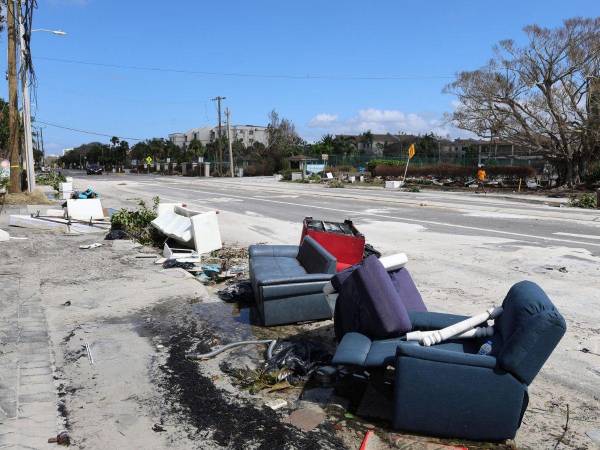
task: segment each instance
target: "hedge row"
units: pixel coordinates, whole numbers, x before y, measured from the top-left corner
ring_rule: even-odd
[[[462,178],[464,179],[476,176],[477,167],[464,166],[447,164],[439,164],[437,165],[415,166],[409,166],[407,176],[412,177],[425,177],[430,176],[438,178]],[[524,166],[490,166],[485,168],[488,177],[525,178],[534,176],[536,172],[532,167]],[[405,163],[397,164],[379,164],[374,166],[371,171],[374,176],[391,177],[400,177],[404,175],[405,167]]]

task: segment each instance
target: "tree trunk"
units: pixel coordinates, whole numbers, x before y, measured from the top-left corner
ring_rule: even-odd
[[[570,188],[574,186],[573,174],[574,176],[573,167],[573,161],[570,157],[568,160],[567,158],[567,163],[566,172],[567,172],[566,176],[566,180],[567,184]]]
[[[8,60],[9,100],[9,147],[10,171],[10,192],[14,193],[21,192],[21,180],[19,134],[18,103],[16,63],[16,30],[15,7],[14,0],[7,0],[7,24]]]

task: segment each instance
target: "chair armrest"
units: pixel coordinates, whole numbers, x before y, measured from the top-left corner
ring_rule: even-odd
[[[285,257],[296,258],[299,250],[299,246],[293,245],[264,245],[256,244],[249,247],[249,258],[256,257],[268,256],[273,257]]]
[[[423,331],[442,329],[469,318],[468,316],[450,314],[434,312],[423,312],[409,311],[409,316],[413,329]]]
[[[355,365],[360,366],[364,365],[366,359],[371,348],[372,342],[368,337],[356,332],[351,332],[344,335],[336,350],[331,363],[334,365]]]
[[[258,286],[267,286],[287,284],[305,283],[314,282],[325,282],[329,280],[334,275],[330,274],[320,274],[316,273],[312,274],[309,273],[307,274],[290,277],[279,278],[263,279],[258,280]]]
[[[482,355],[470,354],[438,349],[434,346],[430,347],[424,347],[415,343],[402,342],[397,346],[396,355],[434,362],[463,365],[466,366],[473,366],[492,369],[496,367],[496,358],[488,355]]]

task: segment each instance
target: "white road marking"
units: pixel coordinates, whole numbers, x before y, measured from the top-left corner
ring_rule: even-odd
[[[553,233],[554,235],[558,235],[574,237],[580,238],[593,239],[600,240],[600,236],[598,235],[574,234],[576,233],[555,232],[557,233]]]
[[[600,244],[574,240],[539,236],[493,229],[470,226],[447,223],[435,221],[405,218],[405,217],[400,218],[388,215],[371,213],[330,207],[289,202],[267,199],[262,199],[230,194],[225,194],[221,192],[215,192],[199,189],[194,190],[182,188],[168,187],[171,189],[196,193],[200,192],[212,195],[220,195],[247,200],[253,200],[271,203],[319,209],[346,213],[356,215],[363,215],[423,224],[443,226],[453,228],[492,233],[525,238],[537,239],[554,242],[564,242],[573,244],[600,247]],[[198,201],[203,201],[206,199],[198,199]]]

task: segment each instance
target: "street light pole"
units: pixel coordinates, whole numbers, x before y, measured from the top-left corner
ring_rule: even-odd
[[[21,70],[21,82],[23,105],[23,117],[24,133],[25,159],[27,171],[28,192],[33,192],[36,186],[33,150],[33,139],[31,123],[31,107],[28,74],[27,59],[27,55],[30,50],[26,45],[25,38],[25,31],[21,9],[18,7],[18,23],[20,42]],[[31,32],[38,31],[49,32],[56,35],[63,36],[67,33],[61,30],[35,29]]]

